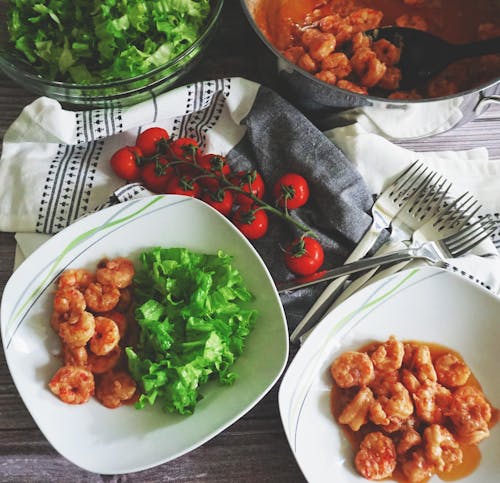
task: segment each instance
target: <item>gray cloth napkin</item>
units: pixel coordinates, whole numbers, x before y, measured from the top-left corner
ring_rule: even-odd
[[[263,176],[267,189],[266,199],[272,203],[272,185],[285,172],[299,172],[310,182],[311,194],[308,204],[292,213],[316,233],[325,250],[325,268],[336,266],[343,262],[370,224],[369,209],[374,201],[360,175],[340,150],[297,110],[272,90],[243,79],[234,78],[209,81],[188,85],[128,108],[72,112],[64,109],[55,101],[43,97],[26,107],[6,133],[0,163],[0,179],[4,188],[0,193],[0,230],[54,234],[82,215],[110,204],[151,194],[137,184],[125,185],[110,171],[109,158],[118,147],[133,143],[141,130],[154,125],[165,127],[174,137],[191,136],[198,139],[204,151],[227,155],[233,170],[256,168]],[[276,281],[293,277],[284,266],[282,249],[298,232],[289,224],[271,214],[268,235],[254,243]],[[314,287],[281,296],[291,330],[296,326],[325,286],[320,284]]]

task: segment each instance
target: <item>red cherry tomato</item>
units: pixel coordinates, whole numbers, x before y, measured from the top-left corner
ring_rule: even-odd
[[[204,194],[201,199],[221,213],[226,216],[230,215],[233,205],[234,199],[233,195],[231,191],[226,189],[227,190],[218,190],[214,192],[209,191]]]
[[[294,173],[287,173],[278,180],[274,186],[273,193],[276,200],[281,207],[289,209],[295,209],[301,207],[308,201],[310,192],[308,184],[305,178],[298,174]]]
[[[234,185],[239,187],[248,193],[251,193],[259,199],[263,198],[265,190],[264,182],[261,176],[257,171],[253,170],[254,171],[240,171],[234,176],[232,181]],[[254,201],[249,197],[242,193],[236,193],[235,202],[240,205],[248,207],[253,204]]]
[[[168,166],[168,161],[164,158],[160,158],[156,161],[147,163],[143,168],[142,173],[143,184],[150,190],[156,193],[164,193],[167,183],[174,174],[174,171],[172,167]]]
[[[139,181],[141,178],[141,158],[143,154],[139,147],[133,146],[126,146],[116,151],[111,158],[110,163],[111,166],[116,175],[127,181]]]
[[[140,148],[145,156],[151,156],[159,152],[163,152],[162,148],[162,144],[165,144],[169,140],[169,136],[168,132],[164,129],[159,127],[154,127],[147,129],[139,134],[136,141],[136,145]]]
[[[225,157],[220,155],[212,154],[207,154],[200,156],[198,162],[199,166],[207,171],[209,171],[218,177],[225,176],[227,177],[230,174],[231,170],[229,166]],[[218,179],[206,177],[199,180],[200,184],[205,187],[209,190],[215,192],[217,189],[219,184],[217,180]]]
[[[240,206],[234,214],[232,220],[235,225],[248,239],[253,240],[261,238],[267,232],[268,226],[268,217],[266,212],[262,209],[253,209],[250,207],[244,206]]]
[[[200,149],[198,143],[195,139],[189,138],[179,138],[171,143],[170,147],[173,154],[177,157],[191,162],[195,159],[197,159],[198,154]]]
[[[305,236],[305,237],[295,240],[287,247],[285,254],[285,263],[291,272],[297,275],[304,276],[313,274],[320,268],[324,260],[324,252],[322,247],[318,241],[313,238]]]
[[[176,194],[194,197],[196,198],[200,197],[201,189],[198,183],[188,176],[183,176],[179,177],[174,175],[167,184],[165,192],[172,194]]]

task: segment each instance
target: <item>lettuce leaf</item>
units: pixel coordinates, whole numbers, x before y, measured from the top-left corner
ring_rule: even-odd
[[[86,84],[130,78],[147,72],[156,67],[166,63],[184,51],[200,36],[211,9],[210,0],[53,0],[46,2],[35,0],[9,0],[8,27],[10,42],[33,66],[36,71],[49,79]]]
[[[216,378],[221,384],[232,384],[238,376],[231,369],[237,357],[243,353],[246,339],[252,329],[258,312],[249,306],[253,299],[239,271],[232,266],[232,257],[220,251],[215,255],[201,254],[182,248],[154,248],[141,253],[141,266],[136,272],[134,295],[137,306],[135,316],[139,326],[139,340],[137,346],[126,348],[130,373],[140,383],[143,393],[135,407],[142,408],[147,404],[159,403],[165,411],[191,414],[201,397],[200,387],[211,378]]]

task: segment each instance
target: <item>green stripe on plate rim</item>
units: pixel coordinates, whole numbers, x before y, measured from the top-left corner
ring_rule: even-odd
[[[8,334],[9,330],[23,313],[27,306],[37,298],[45,289],[50,278],[58,269],[59,265],[66,255],[79,245],[85,241],[92,238],[96,234],[120,224],[127,222],[136,217],[145,211],[164,197],[159,196],[153,198],[149,203],[132,213],[121,218],[107,222],[99,226],[83,232],[70,242],[61,252],[54,261],[43,278],[35,289],[29,294],[15,313],[6,323],[7,342],[11,338]]]

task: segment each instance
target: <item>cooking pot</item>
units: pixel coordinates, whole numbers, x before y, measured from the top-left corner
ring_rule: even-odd
[[[319,127],[323,129],[359,120],[369,126],[371,130],[395,140],[414,139],[432,136],[443,132],[465,123],[479,115],[492,104],[500,104],[500,76],[487,83],[466,91],[440,98],[412,100],[396,100],[354,93],[323,82],[286,59],[271,43],[261,31],[255,20],[256,10],[260,0],[241,0],[242,7],[250,23],[257,34],[271,52],[276,56],[279,81],[284,96],[293,104],[304,112]]]

